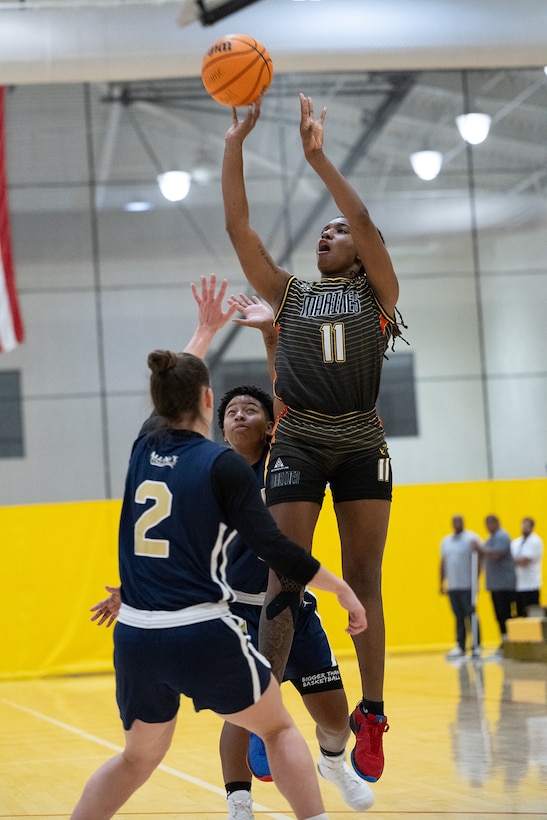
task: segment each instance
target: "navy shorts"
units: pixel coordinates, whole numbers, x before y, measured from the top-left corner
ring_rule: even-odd
[[[229,714],[241,711],[258,701],[271,681],[270,664],[258,651],[244,631],[244,625],[234,614],[221,618],[185,626],[160,629],[141,629],[117,622],[114,633],[114,663],[116,671],[116,695],[121,718],[125,729],[130,729],[134,720],[139,719],[147,723],[160,723],[170,721],[177,714],[182,694],[193,700],[195,710],[208,709],[221,714]]]
[[[354,453],[338,452],[333,447],[309,446],[286,441],[272,443],[266,479],[266,506],[287,502],[306,501],[322,504],[327,483],[330,487],[334,503],[364,499],[379,499],[392,501],[392,485],[391,462],[385,445],[378,449],[363,451],[358,450]]]
[[[339,669],[317,610],[317,602],[315,597],[310,591],[306,590],[298,612],[294,637],[284,676],[284,681],[290,681],[302,695],[343,688]],[[248,604],[231,604],[231,608],[246,621],[248,632],[254,644],[258,647],[258,631],[261,607]]]

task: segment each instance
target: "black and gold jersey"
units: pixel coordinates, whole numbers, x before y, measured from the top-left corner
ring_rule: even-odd
[[[278,329],[275,392],[283,403],[294,409],[332,417],[355,413],[367,413],[374,409],[378,394],[383,358],[392,335],[394,319],[386,314],[375,297],[365,274],[361,274],[352,279],[335,278],[309,282],[292,277],[288,280],[282,303],[275,318]]]

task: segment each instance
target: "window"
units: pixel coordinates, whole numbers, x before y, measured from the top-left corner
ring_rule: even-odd
[[[19,371],[0,371],[0,458],[24,458],[21,387],[21,375]]]
[[[414,357],[412,353],[396,354],[391,353],[383,365],[380,392],[377,404],[378,413],[383,423],[387,439],[404,436],[418,436],[414,373]]]

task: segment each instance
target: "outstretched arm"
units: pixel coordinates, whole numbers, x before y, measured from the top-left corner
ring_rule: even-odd
[[[191,353],[200,358],[204,358],[211,342],[217,331],[223,327],[236,311],[236,305],[229,305],[228,311],[223,311],[222,304],[227,288],[227,279],[221,283],[218,294],[215,293],[216,287],[216,275],[211,273],[208,284],[205,276],[201,276],[201,295],[195,284],[191,284],[192,292],[198,307],[198,324],[191,339],[184,349],[184,352]]]
[[[347,219],[361,261],[365,268],[369,282],[378,300],[388,315],[393,316],[399,292],[398,282],[388,252],[376,227],[372,221],[368,210],[356,191],[326,156],[323,151],[324,125],[327,109],[323,108],[318,118],[315,118],[312,99],[300,93],[301,118],[300,131],[305,158],[323,182],[333,198],[340,212]]]
[[[249,297],[245,294],[240,293],[239,296],[229,296],[228,303],[244,315],[232,319],[233,323],[246,327],[254,327],[261,331],[267,356],[269,375],[273,382],[275,378],[275,356],[277,345],[277,333],[274,323],[274,316],[270,307],[255,296]]]
[[[224,326],[237,309],[237,304],[230,304],[227,311],[223,311],[222,306],[228,284],[226,279],[221,284],[217,295],[216,292],[216,276],[213,272],[209,278],[209,284],[205,276],[201,276],[201,294],[194,283],[191,284],[192,293],[198,306],[198,324],[191,339],[183,351],[191,354],[203,359],[216,332]],[[90,611],[94,613],[90,620],[96,622],[98,626],[105,624],[109,628],[117,618],[121,601],[120,592],[120,587],[104,586],[111,595],[93,606]]]
[[[229,306],[227,311],[222,311],[222,304],[227,288],[227,280],[223,281],[216,295],[216,275],[211,273],[208,284],[205,276],[201,276],[201,295],[195,284],[191,284],[192,293],[198,306],[198,324],[191,339],[185,347],[183,352],[190,353],[203,359],[216,332],[225,325],[236,310],[235,306]],[[153,410],[150,416],[140,429],[140,435],[153,429],[158,420],[157,412]]]
[[[246,277],[254,290],[271,305],[274,311],[278,309],[289,274],[275,263],[256,232],[251,228],[249,220],[249,211],[244,178],[243,151],[243,142],[255,126],[260,114],[260,101],[248,106],[247,115],[243,121],[239,122],[236,108],[232,109],[233,114],[232,125],[225,135],[225,147],[222,170],[222,191],[226,222],[226,229]]]

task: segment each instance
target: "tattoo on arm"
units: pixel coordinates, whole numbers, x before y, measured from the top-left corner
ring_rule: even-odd
[[[277,272],[278,269],[271,256],[267,250],[261,242],[258,243],[258,249],[259,253],[262,257],[267,263],[269,267],[273,272]]]
[[[294,626],[292,614],[287,607],[272,619],[266,618],[263,610],[259,628],[259,651],[267,658],[271,665],[273,673],[278,682],[282,682],[294,634]]]
[[[290,579],[276,574],[277,579],[281,587],[273,596],[268,596],[261,613],[259,628],[259,648],[271,664],[273,673],[280,684],[282,682],[293,639],[298,612],[304,589],[301,585]]]

